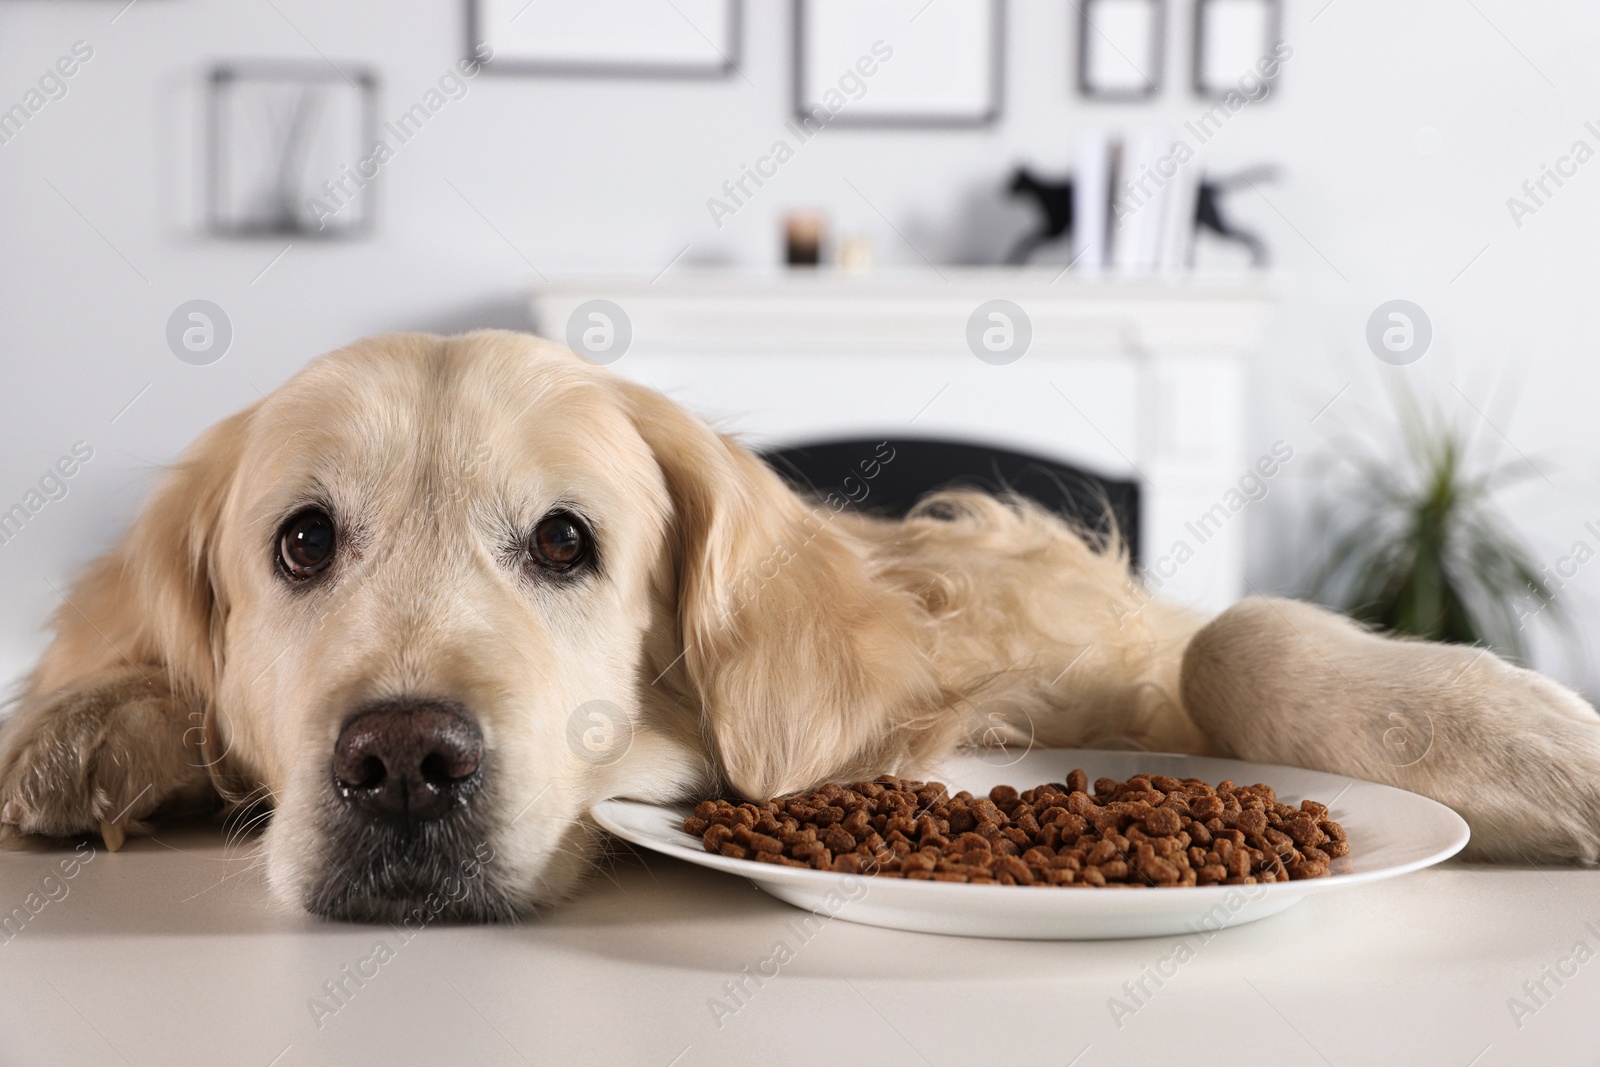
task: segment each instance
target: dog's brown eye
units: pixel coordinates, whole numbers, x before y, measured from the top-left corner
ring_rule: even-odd
[[[560,571],[568,571],[585,562],[590,552],[589,535],[581,521],[569,513],[556,511],[541,520],[529,541],[528,553],[533,562],[545,568]]]
[[[281,562],[287,575],[297,581],[311,578],[327,567],[334,557],[336,545],[335,527],[331,518],[324,510],[313,508],[296,514],[282,528],[279,539],[279,553]]]

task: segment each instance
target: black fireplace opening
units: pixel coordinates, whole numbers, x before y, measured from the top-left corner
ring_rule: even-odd
[[[1012,492],[1036,502],[1087,531],[1101,533],[1115,527],[1129,550],[1134,567],[1140,563],[1139,521],[1140,491],[1136,481],[1110,478],[1067,463],[981,443],[948,439],[895,438],[881,439],[863,438],[812,443],[764,451],[762,457],[797,490],[823,495],[833,492],[872,513],[901,518],[924,496],[939,490],[965,488],[995,493]]]

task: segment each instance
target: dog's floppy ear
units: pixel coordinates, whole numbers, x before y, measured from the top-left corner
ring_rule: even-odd
[[[105,669],[133,665],[162,672],[173,690],[205,698],[212,691],[220,665],[218,641],[225,611],[212,577],[218,522],[236,471],[253,407],[212,426],[194,442],[149,497],[117,547],[93,563],[76,582],[52,619],[56,637],[29,684],[32,694],[48,692]]]
[[[632,417],[664,474],[674,510],[677,617],[686,675],[722,772],[730,785],[744,796],[766,798],[836,777],[892,771],[954,737],[957,716],[943,711],[948,697],[917,644],[922,626],[915,597],[893,590],[871,573],[863,547],[850,536],[831,505],[802,502],[763,461],[649,388],[622,383]]]
[[[220,637],[226,610],[213,580],[218,522],[236,472],[250,414],[248,409],[205,432],[158,487],[118,546],[91,565],[65,596],[53,619],[56,636],[0,733],[0,837],[13,832],[71,834],[98,829],[111,850],[119,847],[127,830],[140,831],[146,818],[168,802],[200,798],[215,788],[227,791],[212,699],[220,666]]]

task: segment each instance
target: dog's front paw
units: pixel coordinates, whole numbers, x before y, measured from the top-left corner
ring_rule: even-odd
[[[1222,756],[1329,771],[1396,786],[1437,799],[1456,810],[1472,828],[1466,858],[1518,863],[1600,862],[1600,717],[1582,697],[1548,678],[1505,662],[1485,649],[1386,638],[1316,606],[1254,597],[1221,614],[1196,635],[1185,654],[1182,687],[1184,706]]]
[[[145,819],[169,800],[207,784],[209,777],[200,754],[184,737],[191,726],[175,698],[156,673],[130,669],[111,672],[67,689],[25,699],[18,711],[0,727],[0,835],[37,834],[60,836],[98,831],[111,851],[121,847],[126,833],[146,830]]]
[[[1486,656],[1471,662],[1462,683],[1472,702],[1457,709],[1454,721],[1440,724],[1431,750],[1415,766],[1421,780],[1413,786],[1447,801],[1469,822],[1473,836],[1463,855],[1469,859],[1516,863],[1600,863],[1600,717],[1577,695],[1545,677]]]

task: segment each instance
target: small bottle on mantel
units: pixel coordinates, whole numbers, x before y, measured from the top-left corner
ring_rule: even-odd
[[[826,219],[818,212],[792,212],[785,217],[785,257],[787,265],[814,267],[821,263],[821,250],[826,228]]]
[[[849,274],[863,274],[873,270],[875,258],[871,235],[865,233],[857,233],[846,236],[841,242],[838,259],[839,268]]]

